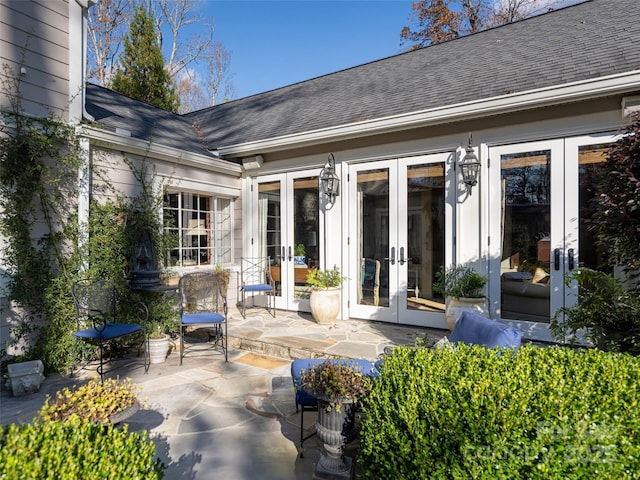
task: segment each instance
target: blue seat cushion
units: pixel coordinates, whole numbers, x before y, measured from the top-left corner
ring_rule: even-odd
[[[315,359],[308,358],[304,359],[297,359],[292,362],[291,367],[291,374],[293,383],[296,390],[295,397],[297,405],[310,407],[317,406],[317,398],[303,389],[301,383],[300,379],[303,373],[314,367],[323,363],[328,359],[324,358],[317,358]],[[345,358],[332,360],[333,362],[348,365],[367,376],[376,377],[378,373],[374,366],[370,361],[363,359],[351,359]]]
[[[248,292],[265,291],[270,291],[274,289],[270,286],[272,285],[264,284],[256,284],[252,285],[244,285],[241,289]]]
[[[200,312],[196,313],[187,313],[182,315],[181,319],[181,323],[189,325],[198,324],[220,323],[224,322],[224,317],[222,314],[215,312]]]
[[[73,334],[76,338],[87,340],[108,340],[135,333],[142,331],[142,326],[135,324],[108,323],[102,328],[89,328],[84,330],[78,331]]]
[[[495,347],[506,348],[514,348],[515,352],[521,346],[521,331],[494,320],[489,319],[477,313],[469,311],[464,311],[457,322],[449,339],[452,342],[461,342],[469,344],[474,344],[483,345],[489,348]]]

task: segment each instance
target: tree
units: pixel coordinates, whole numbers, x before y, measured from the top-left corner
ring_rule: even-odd
[[[596,195],[592,200],[593,214],[588,226],[595,233],[598,245],[607,252],[609,263],[613,266],[623,266],[630,276],[636,276],[640,268],[640,201],[640,117],[636,117],[632,123],[625,129],[622,136],[612,145],[607,154],[600,181],[596,186]]]
[[[128,0],[100,0],[95,6],[89,9],[88,22],[88,39],[89,43],[88,62],[88,78],[96,79],[100,86],[109,87],[117,64],[116,60],[120,51],[126,30],[133,11],[131,4]]]
[[[179,100],[174,90],[173,83],[169,74],[166,69],[160,45],[151,14],[144,7],[137,7],[130,25],[130,31],[124,41],[124,51],[120,58],[120,64],[115,73],[112,84],[114,90],[130,97],[173,112],[177,112],[179,107]]]
[[[554,5],[559,4],[559,0],[420,0],[412,4],[412,13],[409,20],[415,25],[402,27],[401,36],[401,44],[409,43],[412,50],[432,44],[436,44],[493,27],[519,20],[540,12]]]
[[[111,88],[113,76],[117,66],[117,61],[134,8],[132,4],[144,7],[154,20],[159,43],[166,59],[165,67],[171,77],[176,93],[180,100],[179,114],[211,106],[222,101],[232,98],[235,94],[229,69],[231,56],[221,43],[213,41],[213,21],[198,14],[200,0],[138,0],[133,3],[126,0],[100,0],[97,4],[89,10],[89,43],[88,76],[102,86]]]

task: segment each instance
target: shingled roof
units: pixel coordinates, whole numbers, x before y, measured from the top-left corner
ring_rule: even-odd
[[[114,132],[118,129],[129,132],[132,138],[153,142],[161,145],[170,146],[183,151],[207,155],[211,155],[200,138],[191,121],[183,116],[172,113],[126,96],[114,91],[92,84],[87,84],[85,108],[89,114],[93,116],[97,125],[106,130]]]
[[[233,145],[412,112],[611,75],[640,68],[640,10],[637,0],[592,0],[583,3],[444,43],[401,54],[192,113],[184,117],[199,124],[211,148]]]
[[[245,98],[232,101],[182,116],[169,113],[94,85],[87,87],[87,111],[106,128],[113,130],[117,127],[131,131],[133,137],[147,139],[187,151],[206,153],[201,138],[205,137],[207,147],[212,149],[426,110],[608,76],[640,69],[640,10],[637,0],[591,0],[586,2],[458,39],[390,57]]]

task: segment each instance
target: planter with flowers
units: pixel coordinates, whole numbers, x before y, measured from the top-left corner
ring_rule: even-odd
[[[310,369],[301,376],[301,386],[309,393],[318,398],[318,419],[316,423],[317,436],[324,442],[324,450],[316,467],[316,478],[353,478],[353,460],[343,454],[345,444],[353,440],[358,432],[355,426],[355,417],[357,402],[369,393],[371,386],[371,379],[358,370],[356,365],[349,365],[349,360],[328,360]]]

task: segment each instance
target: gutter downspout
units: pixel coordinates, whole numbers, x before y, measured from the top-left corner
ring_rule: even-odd
[[[87,42],[88,20],[88,9],[97,3],[97,0],[76,0],[76,3],[81,6],[82,10],[82,69],[82,118],[90,122],[94,122],[95,118],[86,111],[86,93],[87,71],[87,61],[88,55]]]
[[[88,245],[89,237],[89,208],[91,192],[91,165],[90,140],[88,136],[82,134],[82,124],[76,126],[76,134],[79,134],[79,145],[81,161],[78,171],[78,195],[77,199],[78,219],[78,247],[81,252],[84,247]],[[82,65],[81,69],[82,75],[81,83],[82,109],[82,119],[86,120],[91,123],[96,119],[86,111],[87,56],[88,9],[95,4],[97,0],[76,0],[76,2],[82,9],[82,24],[81,28],[82,38]],[[87,258],[83,258],[80,267],[82,271],[86,271],[89,267],[87,262]]]

